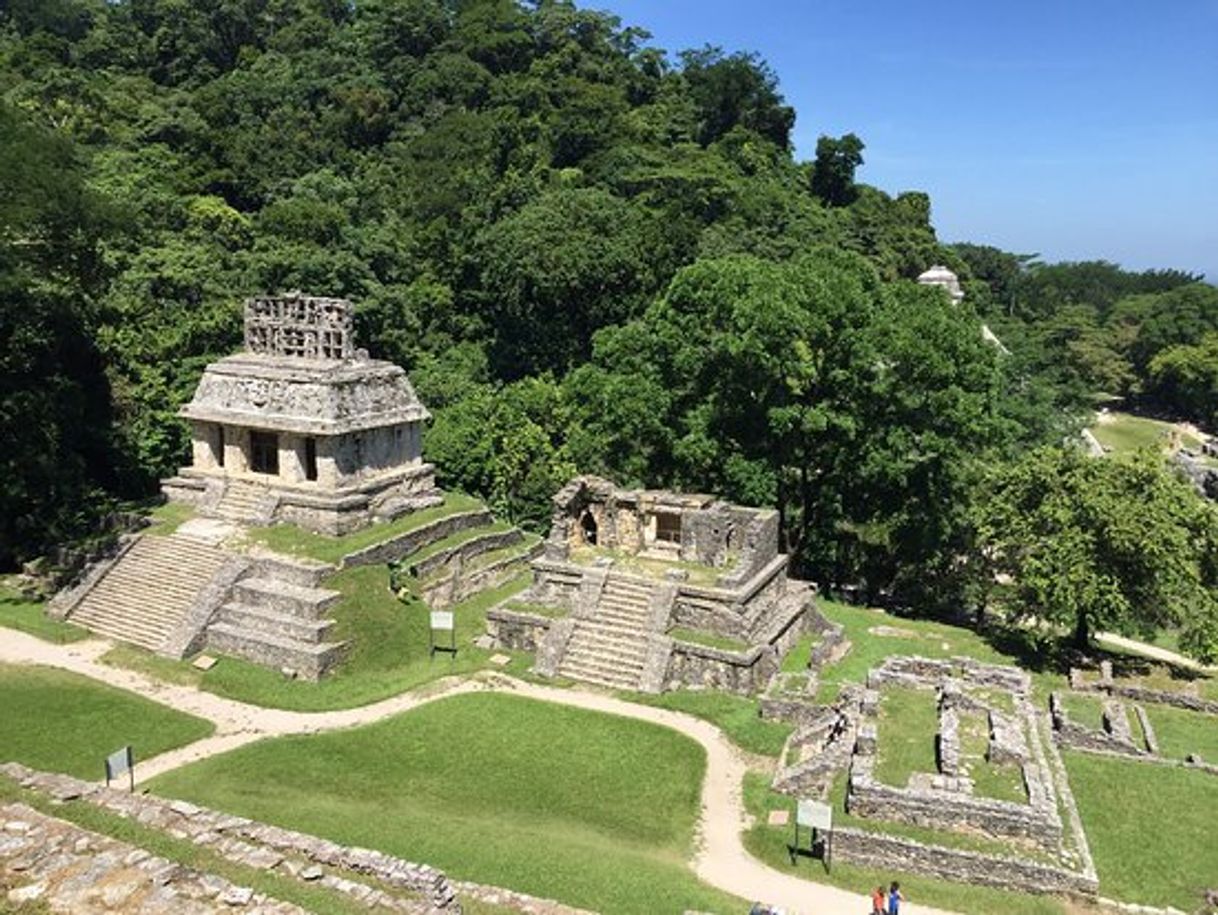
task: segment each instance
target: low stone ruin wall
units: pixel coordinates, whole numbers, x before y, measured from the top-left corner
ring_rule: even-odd
[[[1098,892],[1098,880],[1086,874],[1028,860],[922,844],[913,840],[849,828],[839,828],[832,832],[832,856],[836,859],[860,866],[882,870],[909,871],[938,878],[1020,892],[1047,893],[1074,893],[1093,895]]]
[[[414,574],[421,579],[436,573],[449,565],[460,565],[476,555],[519,543],[523,538],[522,532],[515,527],[504,531],[489,533],[474,537],[456,546],[433,553],[417,563],[408,563]]]
[[[386,540],[352,552],[343,557],[339,568],[389,563],[397,561],[426,545],[443,539],[459,531],[491,523],[493,519],[490,511],[484,508],[449,515],[423,525],[417,528]]]
[[[887,684],[912,686],[924,688],[938,686],[941,681],[955,676],[967,685],[995,689],[1019,695],[1027,695],[1031,687],[1030,675],[1016,668],[985,664],[968,657],[954,657],[948,660],[933,659],[917,656],[896,656],[887,658],[880,666],[871,670],[868,675],[868,685],[872,687]]]
[[[761,635],[763,642],[743,651],[730,651],[687,642],[674,641],[664,677],[665,689],[689,687],[722,689],[741,694],[749,694],[761,691],[777,672],[783,656],[792,649],[804,630],[810,602],[806,603],[795,594],[792,599],[777,606],[767,631]]]
[[[738,693],[750,693],[760,689],[778,669],[779,660],[771,646],[756,646],[745,651],[730,651],[692,643],[674,640],[665,677],[665,689],[687,687],[720,689]]]
[[[1076,722],[1068,716],[1059,693],[1055,692],[1050,695],[1050,710],[1054,738],[1059,745],[1086,751],[1095,751],[1139,758],[1147,755],[1146,751],[1136,745],[1130,736],[1127,721],[1124,728],[1119,730],[1089,728]],[[1105,721],[1112,722],[1116,720],[1115,712],[1110,708],[1105,709]]]
[[[526,554],[504,556],[491,563],[468,570],[459,564],[454,565],[444,574],[420,585],[420,597],[433,609],[439,610],[448,608],[483,591],[503,583],[505,575],[511,573],[514,569],[525,570],[530,559],[537,555],[543,547],[539,544]]]
[[[553,619],[539,615],[506,609],[501,607],[487,610],[487,623],[488,633],[497,647],[530,652],[535,652],[551,628]]]
[[[1040,807],[972,796],[959,791],[887,786],[873,778],[874,758],[856,753],[851,769],[847,808],[850,813],[862,817],[889,820],[940,829],[976,829],[991,835],[1030,839],[1049,849],[1057,848],[1062,838],[1062,825],[1059,819]]]
[[[1079,692],[1104,693],[1117,697],[1155,704],[1162,704],[1218,716],[1218,701],[1209,700],[1180,691],[1161,690],[1134,684],[1125,684],[1114,678],[1110,661],[1103,661],[1100,666],[1100,679],[1088,680],[1081,669],[1071,668],[1069,672],[1070,688]]]

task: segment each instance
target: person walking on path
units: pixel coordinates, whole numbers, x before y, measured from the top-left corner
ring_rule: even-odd
[[[885,904],[885,891],[882,884],[876,887],[872,892],[871,896],[872,906],[872,915],[887,915],[887,910]]]
[[[889,893],[887,915],[899,915],[900,904],[904,900],[904,896],[900,891],[899,882],[894,881],[891,885]]]

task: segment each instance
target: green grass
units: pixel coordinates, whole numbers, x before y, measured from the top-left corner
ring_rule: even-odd
[[[1071,784],[1096,865],[1103,894],[1131,902],[1159,906],[1172,905],[1190,912],[1198,908],[1202,889],[1213,885],[1218,871],[1218,842],[1213,841],[1213,821],[1218,808],[1218,778],[1202,772],[1068,751],[1063,754]]]
[[[1060,694],[1061,702],[1067,715],[1072,722],[1092,730],[1103,730],[1102,706],[1104,705],[1100,696],[1067,690],[1062,690]]]
[[[500,885],[607,913],[676,912],[688,909],[727,913],[745,911],[746,904],[698,883],[687,866],[706,761],[701,746],[670,730],[642,722],[503,695],[482,694],[447,698],[377,724],[343,732],[268,740],[165,774],[154,781],[155,791],[324,836],[343,843],[371,847],[440,867],[453,877]]]
[[[365,915],[369,910],[356,899],[316,884],[306,883],[264,870],[234,863],[214,851],[185,839],[176,838],[83,801],[57,802],[37,793],[21,789],[9,780],[0,778],[0,802],[18,802],[26,804],[50,816],[69,821],[86,830],[126,843],[187,867],[222,877],[239,886],[247,886],[286,902],[295,903],[307,911],[337,915]],[[23,914],[34,911],[22,908],[6,910],[0,896],[0,913],[11,911]]]
[[[94,780],[103,777],[103,758],[125,745],[131,744],[137,762],[208,736],[214,730],[210,722],[169,709],[137,695],[93,682],[85,677],[49,668],[0,664],[0,759],[17,761],[34,768],[65,773]]]
[[[778,757],[793,729],[790,724],[765,720],[759,717],[757,700],[720,691],[677,690],[659,694],[625,693],[622,697],[639,703],[686,713],[709,722],[720,728],[732,742],[745,751],[763,756]]]
[[[766,824],[766,812],[771,809],[785,809],[793,812],[794,800],[770,791],[768,778],[752,772],[745,780],[744,795],[747,808],[756,818],[755,824],[743,835],[744,844],[751,854],[778,870],[861,893],[882,882],[886,887],[893,879],[900,881],[903,892],[911,903],[940,907],[963,913],[984,913],[988,915],[1067,915],[1063,904],[1055,898],[1018,894],[987,888],[947,882],[908,873],[876,870],[834,861],[830,872],[826,873],[820,861],[802,857],[792,864],[789,848],[793,838],[793,827],[772,827]],[[1010,853],[1010,849],[969,836],[951,834],[904,825],[860,821],[844,813],[841,801],[845,777],[839,779],[832,796],[835,826],[849,826],[872,829],[921,841],[980,851]]]
[[[933,658],[948,658],[956,655],[971,657],[986,663],[1013,664],[1014,660],[996,650],[983,638],[972,630],[935,622],[895,617],[878,610],[849,605],[818,598],[818,607],[830,621],[842,624],[851,643],[850,651],[836,664],[828,665],[820,672],[821,687],[818,697],[823,702],[836,698],[840,684],[844,682],[863,682],[868,671],[893,655],[917,655]],[[909,635],[876,635],[869,630],[879,626],[902,631]]]
[[[896,787],[905,787],[912,772],[936,773],[935,739],[938,729],[938,715],[935,693],[929,690],[887,686],[880,693],[879,716],[877,728],[877,754],[875,776],[878,781]]]
[[[455,513],[478,509],[484,505],[479,500],[461,493],[450,492],[445,494],[443,504],[405,515],[391,522],[375,524],[349,534],[335,537],[303,530],[294,525],[282,524],[265,527],[251,528],[248,533],[249,542],[261,545],[280,553],[305,557],[336,564],[347,554],[390,538],[416,529],[428,523]]]
[[[1183,760],[1189,753],[1198,753],[1207,762],[1218,764],[1218,717],[1162,705],[1143,704],[1155,732],[1162,755]],[[1136,714],[1129,706],[1131,720],[1136,720]]]
[[[783,658],[780,670],[785,673],[801,673],[809,669],[812,648],[819,640],[819,634],[808,633],[800,637],[792,648]]]
[[[165,502],[151,509],[148,514],[151,524],[143,529],[143,533],[159,536],[166,536],[172,533],[185,522],[194,517],[195,513],[193,506],[179,502]]]
[[[458,531],[442,539],[427,545],[404,559],[404,565],[413,566],[445,550],[460,546],[483,535],[508,531],[513,527],[510,523],[498,521],[474,528],[470,528]]]
[[[520,613],[524,613],[549,618],[565,618],[571,613],[568,608],[545,604],[534,603],[517,600],[509,600],[504,604],[505,609]]]
[[[350,652],[336,670],[317,682],[284,679],[280,672],[234,658],[224,658],[208,672],[199,672],[186,664],[127,649],[115,649],[103,657],[105,662],[137,669],[172,682],[192,683],[221,696],[268,707],[307,711],[347,708],[372,703],[446,675],[469,673],[486,667],[492,652],[476,648],[471,641],[486,631],[486,609],[526,588],[530,579],[525,573],[494,589],[490,589],[454,606],[458,655],[429,657],[429,609],[423,601],[400,602],[389,590],[385,566],[356,566],[333,575],[325,584],[342,592],[343,598],[331,612],[336,621],[332,638],[351,642]],[[505,670],[520,673],[531,662],[528,655],[503,651],[514,658]]]
[[[590,566],[598,559],[607,558],[613,560],[613,568],[625,573],[665,580],[667,571],[674,569],[684,571],[690,584],[703,587],[713,587],[718,578],[732,571],[733,562],[718,568],[695,562],[641,556],[630,552],[602,547],[583,546],[573,548],[570,553],[571,562]]]
[[[668,631],[667,635],[675,640],[727,651],[736,652],[747,651],[750,647],[748,643],[740,639],[724,636],[714,633],[682,627],[674,627]]]
[[[986,759],[989,741],[989,730],[988,715],[976,712],[960,712],[959,729],[961,755],[973,781],[976,796],[1027,804],[1028,800],[1020,766],[1011,763],[995,764]]]
[[[45,641],[62,644],[78,641],[88,637],[88,631],[77,626],[49,618],[45,613],[45,605],[40,601],[27,600],[17,591],[6,583],[0,583],[0,626],[21,631]]]

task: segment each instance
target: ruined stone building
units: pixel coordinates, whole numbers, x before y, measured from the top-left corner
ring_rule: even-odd
[[[201,513],[247,522],[283,521],[337,535],[361,527],[375,517],[392,517],[436,499],[433,467],[422,460],[422,427],[429,416],[403,370],[392,363],[370,359],[353,345],[353,305],[343,300],[292,294],[251,299],[245,306],[245,350],[208,365],[191,401],[179,411],[192,428],[192,463],[162,485],[168,498],[195,504]]]

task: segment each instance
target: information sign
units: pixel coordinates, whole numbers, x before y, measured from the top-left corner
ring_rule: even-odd
[[[108,787],[110,782],[125,773],[129,774],[129,789],[134,792],[134,761],[132,747],[128,745],[113,753],[105,759],[105,765],[106,783]]]
[[[811,831],[811,843],[808,851],[812,856],[816,855],[817,845],[819,839],[820,855],[827,872],[830,868],[832,833],[832,808],[829,804],[811,799],[799,799],[797,803],[795,822],[795,834],[794,843],[791,850],[793,864],[800,853],[800,828],[805,828]]]
[[[455,657],[456,652],[454,615],[453,611],[431,611],[430,616],[429,636],[430,656],[434,657],[434,654],[438,651],[446,652]],[[437,633],[447,633],[447,645],[437,643]]]

